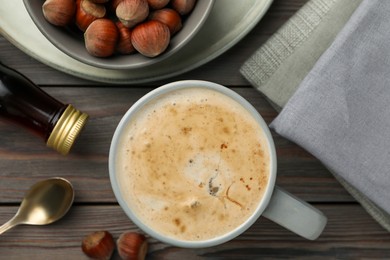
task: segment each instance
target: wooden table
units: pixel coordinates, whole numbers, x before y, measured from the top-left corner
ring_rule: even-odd
[[[20,71],[53,96],[65,103],[71,102],[78,108],[90,115],[89,123],[70,155],[64,157],[47,148],[41,140],[24,129],[10,124],[0,119],[0,223],[5,222],[14,215],[26,190],[35,182],[49,177],[60,176],[70,180],[74,185],[76,192],[75,202],[69,213],[60,221],[47,226],[19,226],[2,235],[0,239],[0,259],[86,259],[80,248],[82,238],[88,233],[98,230],[109,230],[116,238],[125,230],[139,230],[126,216],[119,206],[113,194],[109,180],[107,162],[110,142],[117,124],[124,113],[135,101],[152,89],[164,83],[184,79],[200,79],[212,81],[228,86],[249,100],[267,121],[271,122],[278,114],[257,91],[252,88],[239,72],[239,68],[248,57],[263,43],[290,17],[308,0],[276,0],[264,18],[246,37],[230,50],[215,60],[189,73],[165,80],[136,86],[132,85],[117,86],[98,83],[77,78],[55,70],[31,58],[16,48],[5,39],[0,36],[0,59],[3,63]],[[322,236],[317,241],[308,241],[261,217],[247,232],[232,241],[216,247],[195,250],[176,248],[151,239],[147,259],[220,259],[307,258],[325,259],[390,258],[390,234],[374,221],[365,211],[340,185],[322,165],[319,161],[296,145],[274,134],[279,159],[277,184],[321,209],[328,217],[328,224]],[[116,253],[112,259],[120,259]]]

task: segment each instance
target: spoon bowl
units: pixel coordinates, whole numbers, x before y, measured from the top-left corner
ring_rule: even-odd
[[[67,213],[73,202],[74,198],[74,190],[70,182],[62,178],[51,178],[36,183],[27,192],[17,212],[14,217],[0,227],[0,234],[1,234],[13,227],[20,224],[37,225],[44,225],[52,223],[60,219]]]

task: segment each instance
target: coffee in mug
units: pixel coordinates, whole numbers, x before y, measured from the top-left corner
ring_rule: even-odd
[[[253,214],[261,200],[269,178],[270,157],[266,138],[262,128],[248,111],[233,99],[217,91],[194,86],[193,88],[179,89],[158,97],[138,110],[126,126],[117,149],[116,171],[120,188],[126,203],[143,222],[158,232],[170,237],[188,241],[213,239],[235,229],[242,224]]]
[[[254,223],[261,215],[308,239],[315,239],[320,235],[326,224],[326,218],[323,213],[301,200],[275,186],[277,158],[272,136],[266,123],[253,106],[235,92],[225,87],[211,82],[190,80],[174,82],[153,90],[135,103],[123,117],[116,130],[111,143],[109,159],[109,170],[112,187],[119,204],[134,223],[151,236],[163,242],[177,246],[194,248],[214,246],[230,240],[242,233]]]

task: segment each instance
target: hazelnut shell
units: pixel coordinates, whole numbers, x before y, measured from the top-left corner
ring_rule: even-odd
[[[98,19],[92,22],[84,34],[85,46],[88,52],[92,55],[98,57],[106,57],[110,56],[115,52],[116,46],[118,39],[118,31],[117,27],[113,21],[104,17],[103,19]]]
[[[143,21],[148,17],[149,13],[149,7],[147,1],[148,0],[123,0],[117,5],[116,10],[116,15],[121,22],[127,27],[130,28]]]
[[[147,253],[148,248],[148,244],[146,238],[143,234],[128,231],[121,234],[117,241],[117,247],[119,256],[124,260],[144,260]]]
[[[135,52],[136,51],[134,47],[131,42],[131,36],[132,30],[126,27],[119,21],[118,22],[117,20],[116,25],[118,29],[119,35],[117,46],[116,49],[119,53],[124,54],[130,54]]]
[[[155,9],[161,9],[165,7],[169,2],[171,0],[147,0],[150,7],[150,8]]]
[[[157,10],[151,13],[150,18],[151,20],[155,20],[159,21],[168,26],[169,30],[170,30],[171,36],[175,34],[177,32],[182,28],[182,21],[181,17],[178,12],[173,9],[168,8],[164,8],[164,9]]]
[[[89,25],[94,21],[98,19],[103,18],[106,14],[106,10],[105,6],[101,4],[97,4],[88,0],[77,0],[76,5],[77,5],[76,14],[76,24],[79,29],[84,32],[85,32]]]
[[[93,2],[95,3],[100,4],[101,4],[109,2],[111,0],[88,0]]]
[[[170,40],[170,32],[168,27],[164,24],[158,21],[151,20],[138,25],[132,30],[131,40],[134,47],[138,52],[145,56],[150,57],[154,57],[159,55],[164,52],[167,48],[169,44]]]
[[[44,16],[47,21],[54,25],[59,26],[65,26],[71,23],[73,20],[76,10],[76,4],[74,0],[46,0],[42,6],[42,11]]]
[[[83,240],[81,246],[84,253],[91,258],[96,259],[106,260],[110,259],[115,248],[115,242],[112,235],[107,231],[98,231],[87,235]]]
[[[196,3],[196,0],[172,0],[171,3],[172,7],[178,12],[182,15],[186,15],[190,13],[193,9]]]

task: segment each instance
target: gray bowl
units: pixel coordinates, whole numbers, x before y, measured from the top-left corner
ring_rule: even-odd
[[[137,53],[128,55],[114,55],[110,57],[104,58],[95,57],[89,54],[86,49],[84,44],[83,33],[76,28],[66,28],[54,26],[45,20],[42,11],[42,6],[45,0],[23,0],[27,11],[38,28],[47,39],[55,46],[66,54],[79,61],[93,66],[108,69],[130,69],[144,67],[161,61],[167,58],[182,48],[188,43],[204,24],[214,4],[215,0],[198,0],[193,10],[188,16],[183,19],[183,27],[178,33],[173,36],[167,49],[163,54],[153,58],[149,58]]]

